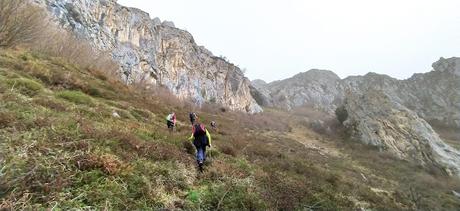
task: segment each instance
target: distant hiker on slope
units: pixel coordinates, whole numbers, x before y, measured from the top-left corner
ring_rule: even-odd
[[[217,123],[215,121],[211,121],[210,125],[211,125],[212,128],[215,132],[217,129]]]
[[[195,146],[197,151],[196,156],[198,166],[201,172],[202,170],[203,172],[203,166],[206,159],[206,148],[207,146],[211,147],[211,136],[210,134],[203,124],[197,122],[192,128],[192,134],[190,138],[189,137],[189,141],[193,141],[193,145]]]
[[[173,132],[176,122],[176,115],[173,111],[170,115],[169,113],[168,116],[166,118],[167,122],[167,126],[170,131]]]
[[[189,115],[190,121],[193,126],[194,124],[195,120],[196,122],[197,116],[195,112],[190,112]]]

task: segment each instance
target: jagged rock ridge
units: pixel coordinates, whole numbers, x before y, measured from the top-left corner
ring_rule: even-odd
[[[250,94],[250,82],[238,67],[220,58],[213,56],[211,52],[203,47],[196,44],[191,34],[183,30],[175,28],[174,23],[167,21],[161,22],[159,18],[150,19],[149,14],[138,9],[125,7],[117,4],[115,0],[33,0],[48,9],[58,22],[65,28],[73,31],[80,36],[92,42],[93,46],[101,50],[110,51],[115,61],[119,62],[123,80],[130,84],[136,83],[148,85],[164,85],[181,99],[190,98],[199,104],[206,102],[213,102],[225,105],[234,110],[241,110],[253,113],[263,111]]]
[[[307,105],[322,109],[332,113],[335,108],[342,100],[343,86],[338,76],[331,71],[313,69],[303,73],[300,73],[288,79],[273,82],[266,85],[264,89],[260,89],[272,97],[268,100],[270,104],[278,108],[291,109],[302,106]]]
[[[374,73],[370,73],[363,76],[353,76],[342,80],[332,72],[323,70],[312,70],[298,74],[291,78],[266,84],[263,86],[254,86],[262,95],[268,98],[261,101],[270,102],[265,106],[272,106],[285,109],[290,109],[301,106],[310,105],[326,111],[332,114],[336,107],[343,103],[346,90],[351,90],[357,93],[361,93],[372,88],[381,90],[385,93],[393,100],[416,112],[421,117],[430,122],[435,122],[447,126],[460,128],[460,58],[456,58],[444,59],[442,58],[433,64],[434,71],[421,74],[414,74],[411,78],[404,80],[395,79],[388,76]]]

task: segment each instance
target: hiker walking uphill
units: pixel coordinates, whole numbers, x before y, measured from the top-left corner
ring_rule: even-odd
[[[203,124],[199,123],[196,123],[192,128],[192,134],[189,140],[192,141],[197,151],[196,154],[197,163],[200,170],[201,171],[203,171],[203,166],[206,159],[206,147],[211,147],[211,136],[210,134]]]
[[[170,115],[169,113],[168,116],[166,118],[167,122],[167,126],[170,131],[172,132],[174,129],[176,122],[176,115],[173,111]]]

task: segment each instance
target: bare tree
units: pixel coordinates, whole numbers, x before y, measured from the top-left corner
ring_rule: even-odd
[[[76,37],[75,34],[59,27],[59,26],[50,20],[46,13],[45,9],[33,4],[27,0],[0,0],[0,48],[9,48],[17,46],[23,46],[35,52],[41,53],[53,57],[58,57],[67,61],[78,65],[81,67],[92,69],[110,75],[115,76],[119,67],[117,63],[113,61],[109,52],[99,50],[95,47],[91,46],[89,41],[85,39]]]
[[[32,5],[26,0],[0,0],[0,47],[6,48],[24,44],[30,44],[45,35],[43,31],[47,28],[46,15],[41,8]]]

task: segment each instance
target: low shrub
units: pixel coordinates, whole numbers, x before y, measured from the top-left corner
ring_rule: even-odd
[[[62,112],[67,111],[67,110],[66,106],[52,98],[47,98],[41,97],[39,98],[33,99],[33,101],[34,103],[47,108],[51,109],[55,111]]]
[[[348,117],[348,113],[344,106],[339,106],[335,111],[336,116],[340,123],[343,124],[343,123]]]
[[[0,0],[0,48],[9,47],[13,47],[26,44],[33,44],[36,40],[46,36],[45,30],[47,25],[46,14],[40,7],[31,5],[28,0]]]
[[[61,91],[56,94],[57,96],[58,97],[69,101],[78,104],[83,104],[90,105],[94,102],[93,101],[90,96],[87,95],[79,91]]]
[[[267,210],[267,205],[253,188],[250,180],[236,180],[231,182],[212,184],[205,188],[197,190],[190,190],[187,196],[188,203],[186,203],[186,209],[195,210],[193,209],[215,210]]]
[[[5,81],[1,79],[3,78],[0,76],[0,93],[3,93],[7,91],[7,87]]]
[[[132,109],[131,111],[130,109],[130,114],[136,118],[137,120],[142,121],[146,121],[150,119],[151,117],[150,112],[146,111],[147,110],[137,109]]]
[[[16,120],[16,116],[14,114],[7,112],[0,111],[0,129],[3,128],[11,126]]]
[[[84,90],[86,86],[86,84],[80,79],[71,73],[63,70],[56,70],[52,71],[51,76],[49,79],[50,85],[58,87],[65,89],[78,90]]]
[[[98,155],[92,154],[86,154],[76,158],[75,163],[78,169],[85,171],[91,170],[98,169],[105,173],[109,175],[114,175],[119,173],[120,172],[123,165],[122,164],[116,156],[109,154]]]
[[[238,154],[237,153],[234,147],[227,145],[222,146],[220,147],[220,151],[225,154],[230,155],[234,157]]]
[[[44,87],[39,83],[33,80],[24,78],[19,78],[15,79],[11,79],[7,80],[7,84],[11,87],[11,90],[19,90],[20,93],[25,95],[32,96],[33,96],[39,93]]]
[[[182,143],[183,147],[188,154],[193,155],[194,155],[195,151],[195,147],[193,145],[190,141],[183,141]]]
[[[91,96],[96,97],[101,97],[102,95],[101,91],[97,88],[95,87],[91,87],[89,88],[84,90],[85,93]]]

